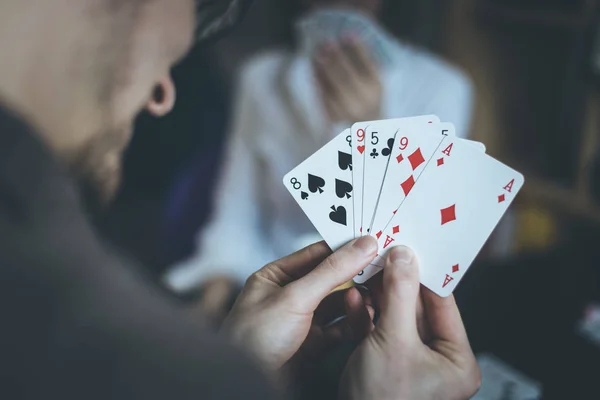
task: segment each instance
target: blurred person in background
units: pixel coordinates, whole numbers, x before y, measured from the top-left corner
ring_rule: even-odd
[[[137,268],[114,254],[89,222],[89,206],[101,206],[110,201],[119,183],[122,153],[129,142],[134,118],[144,107],[158,117],[169,112],[176,98],[168,70],[191,48],[195,23],[198,39],[205,40],[234,24],[248,3],[243,1],[198,1],[196,14],[193,0],[8,0],[0,2],[0,272],[0,313],[3,322],[0,339],[0,399],[276,399],[272,380],[282,380],[290,359],[310,345],[324,344],[326,336],[351,329],[360,344],[347,364],[342,383],[345,399],[439,398],[464,399],[476,392],[480,375],[453,297],[442,299],[427,290],[420,291],[417,258],[408,248],[397,248],[389,253],[381,289],[373,289],[373,302],[368,305],[355,288],[346,293],[346,326],[320,325],[313,317],[323,299],[337,286],[346,281],[372,261],[377,250],[375,239],[367,237],[351,242],[333,255],[322,242],[263,267],[249,280],[219,336],[206,327],[202,320],[169,296]],[[381,313],[376,327],[371,321],[375,309]],[[152,95],[157,85],[164,92],[161,96]]]
[[[165,282],[173,289],[182,292],[201,287],[207,309],[219,314],[236,284],[240,285],[253,272],[255,267],[294,251],[320,238],[282,183],[280,178],[354,122],[436,113],[442,120],[455,121],[457,136],[466,137],[469,129],[472,100],[471,82],[463,73],[435,56],[397,40],[382,27],[378,20],[383,0],[295,0],[278,7],[288,8],[285,14],[292,14],[296,32],[294,48],[266,52],[250,59],[241,69],[232,131],[215,200],[215,209],[209,224],[198,233],[196,254],[173,267],[166,275]],[[324,41],[312,53],[309,49],[315,41],[314,34],[320,28],[311,26],[309,22],[334,13],[337,22],[342,23],[346,19],[367,29],[385,45],[389,62],[379,65],[372,55],[371,38],[362,38],[360,33],[349,31]],[[237,251],[230,251],[233,243]]]

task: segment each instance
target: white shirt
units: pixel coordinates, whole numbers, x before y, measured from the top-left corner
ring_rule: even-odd
[[[308,56],[277,51],[256,56],[243,66],[239,82],[232,135],[227,149],[224,168],[216,194],[215,211],[209,224],[198,234],[196,255],[174,267],[165,275],[165,283],[176,290],[184,291],[206,279],[218,275],[231,275],[242,281],[265,264],[298,250],[309,242],[321,240],[317,232],[282,183],[282,177],[352,123],[338,124],[333,127],[328,124],[314,81]],[[455,123],[457,137],[466,137],[469,128],[472,100],[471,84],[466,76],[437,57],[397,42],[400,65],[382,72],[381,81],[383,86],[382,115],[384,119],[436,113],[441,120]]]

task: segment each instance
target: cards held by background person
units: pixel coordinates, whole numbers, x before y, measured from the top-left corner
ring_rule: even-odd
[[[455,137],[453,124],[441,123],[437,117],[430,115],[389,120],[362,122],[343,132],[284,177],[284,183],[328,245],[335,250],[356,237],[369,234],[377,238],[379,245],[379,254],[372,264],[354,279],[358,283],[363,283],[382,269],[387,252],[394,246],[403,244],[413,249],[419,259],[421,283],[442,297],[450,295],[466,272],[524,183],[522,175],[487,155],[483,144]]]

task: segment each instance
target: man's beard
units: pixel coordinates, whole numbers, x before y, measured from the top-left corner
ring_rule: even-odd
[[[70,165],[70,169],[77,182],[85,206],[89,212],[98,213],[105,209],[111,202],[117,193],[122,179],[122,159],[124,150],[129,140],[131,132],[131,127],[121,127],[110,132],[96,135],[80,153],[80,157]]]

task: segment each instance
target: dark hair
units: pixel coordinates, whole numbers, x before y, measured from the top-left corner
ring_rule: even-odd
[[[237,26],[247,11],[253,0],[196,0],[196,17],[197,21],[196,34],[197,41],[203,43],[216,40]]]

